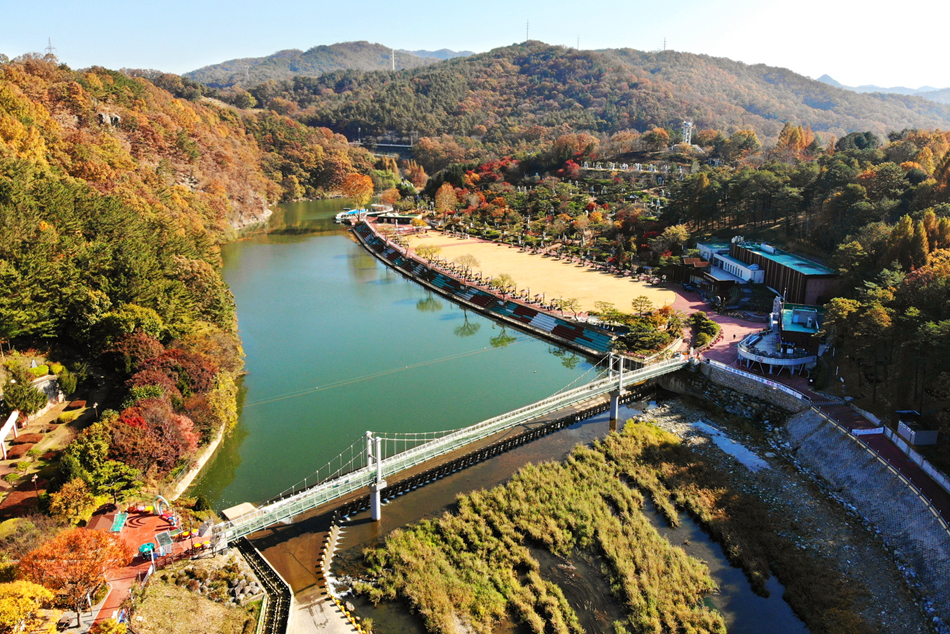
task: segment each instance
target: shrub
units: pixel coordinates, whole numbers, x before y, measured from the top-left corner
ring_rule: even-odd
[[[199,494],[196,499],[192,510],[199,512],[209,510],[211,509],[211,505],[207,498],[204,494]]]
[[[124,623],[119,623],[114,619],[110,618],[102,621],[92,626],[90,630],[90,634],[126,634],[127,630],[127,625]]]
[[[35,433],[28,433],[26,434],[20,434],[14,442],[17,444],[35,443],[39,442],[44,438],[43,434]]]
[[[21,414],[28,415],[35,413],[45,406],[47,402],[47,398],[45,394],[31,385],[24,383],[18,382],[16,383],[8,383],[4,388],[4,401],[8,411],[19,410]]]
[[[57,362],[52,362],[48,364],[50,372],[54,374],[58,375],[65,370],[65,367],[61,364]]]
[[[694,348],[700,348],[708,344],[712,339],[711,335],[705,332],[700,332],[694,339]]]
[[[29,368],[29,372],[36,377],[41,377],[49,374],[49,365],[43,364],[35,367]]]
[[[60,388],[64,394],[69,395],[75,392],[77,387],[78,382],[77,377],[66,369],[62,367],[61,371],[56,373],[57,375]]]
[[[24,457],[34,445],[30,444],[23,444],[19,445],[14,445],[8,449],[7,454],[9,458],[14,459],[18,459]],[[25,462],[21,464],[29,465],[30,464]]]
[[[57,419],[58,423],[62,424],[66,424],[74,421],[80,416],[81,412],[77,411],[71,411],[67,412],[63,412]]]

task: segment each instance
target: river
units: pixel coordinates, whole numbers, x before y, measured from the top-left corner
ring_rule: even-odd
[[[343,208],[343,201],[319,201],[283,205],[270,221],[267,233],[224,246],[224,276],[235,295],[247,370],[239,422],[199,478],[191,493],[204,493],[218,510],[246,501],[258,503],[276,495],[306,477],[364,435],[365,431],[416,432],[443,430],[465,426],[540,399],[576,381],[586,381],[593,367],[581,358],[460,308],[394,273],[361,248],[332,217]],[[601,415],[389,502],[379,524],[358,520],[349,525],[337,563],[354,572],[363,548],[396,526],[451,509],[456,493],[497,485],[527,461],[563,458],[574,443],[591,441],[607,432],[608,420]],[[754,596],[740,571],[727,564],[721,550],[687,520],[679,531],[664,530],[672,540],[689,543],[689,552],[707,561],[722,592],[710,601],[725,614],[731,632],[750,633],[766,630],[788,634],[806,631],[781,598],[782,588],[773,578],[769,600]],[[592,577],[566,593],[585,619],[601,618],[616,608],[604,592],[592,590],[598,567],[576,560],[578,570],[590,568]],[[359,611],[378,620],[387,632],[422,632],[418,619],[396,604],[374,609],[361,604]],[[580,609],[592,593],[599,595],[591,610]],[[545,567],[557,572],[557,561],[545,559]]]
[[[191,491],[204,494],[218,510],[246,501],[259,503],[281,493],[339,455],[368,430],[383,432],[426,432],[463,427],[548,396],[583,376],[592,367],[579,357],[472,313],[428,292],[385,267],[350,238],[345,227],[332,222],[344,200],[291,203],[275,211],[267,232],[224,246],[224,277],[235,295],[241,337],[246,354],[245,390],[238,428],[226,439]]]

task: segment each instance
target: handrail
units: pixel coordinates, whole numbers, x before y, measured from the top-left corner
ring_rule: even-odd
[[[687,364],[687,359],[681,356],[675,359],[654,364],[632,371],[624,372],[621,380],[618,376],[606,377],[450,433],[382,460],[382,473],[385,478],[484,438],[523,423],[632,384],[641,382],[679,369]],[[370,485],[376,478],[376,466],[366,466],[339,477],[326,481],[255,510],[234,520],[214,525],[215,540],[221,539],[230,542],[274,524],[288,521],[297,515]]]

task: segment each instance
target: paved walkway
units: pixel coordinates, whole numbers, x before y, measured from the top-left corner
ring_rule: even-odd
[[[130,565],[124,568],[110,571],[106,577],[112,589],[96,615],[94,623],[117,616],[122,605],[129,597],[131,588],[135,585],[140,585],[152,563],[151,559],[138,555],[139,547],[148,542],[154,542],[156,534],[166,531],[175,530],[173,526],[163,518],[150,513],[137,513],[131,512],[119,536],[137,554]],[[156,558],[159,562],[170,562],[172,557],[181,558],[193,546],[194,540],[189,540],[173,543],[171,556]]]
[[[698,293],[675,288],[676,297],[672,305],[674,309],[682,311],[688,315],[701,311],[706,312],[708,317],[722,327],[723,339],[703,352],[704,357],[730,365],[734,365],[738,358],[737,343],[749,334],[761,331],[767,325],[763,322],[755,322],[715,313],[702,299]]]

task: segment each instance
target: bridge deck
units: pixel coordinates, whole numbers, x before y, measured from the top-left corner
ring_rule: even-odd
[[[553,413],[605,395],[620,387],[620,377],[607,377],[451,433],[382,460],[382,474],[384,479],[469,446],[473,443]],[[295,517],[370,486],[376,480],[376,469],[375,465],[364,467],[274,502],[242,517],[215,526],[215,539],[230,542],[280,522],[289,522]],[[679,369],[688,362],[681,357],[624,373],[622,383],[624,388]]]
[[[304,566],[301,553],[319,553],[322,544],[330,528],[334,511],[348,504],[366,497],[366,490],[360,489],[315,508],[294,520],[293,524],[282,524],[268,527],[248,536],[255,545],[284,577],[292,587],[295,593],[314,588],[319,590],[321,582],[315,575],[312,567]],[[440,466],[501,441],[510,439],[524,432],[540,427],[554,419],[572,415],[591,405],[606,404],[609,396],[601,396],[583,404],[570,407],[502,431],[454,451],[415,466],[398,474],[398,479],[388,483],[391,487],[433,468]],[[294,546],[292,550],[285,549],[288,542],[293,542]]]

